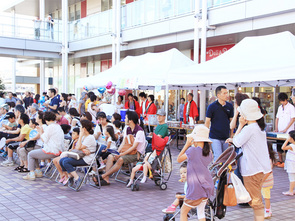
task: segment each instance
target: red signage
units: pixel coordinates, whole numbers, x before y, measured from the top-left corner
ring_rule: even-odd
[[[231,45],[226,45],[218,46],[208,47],[206,50],[206,61],[210,60],[217,57],[225,52],[234,46],[236,44],[229,44]],[[191,59],[194,60],[194,49],[192,49],[191,52]],[[201,56],[199,52],[199,54],[199,64],[200,62],[200,58]]]
[[[208,61],[212,59],[217,57],[225,52],[234,46],[236,44],[230,44],[232,45],[227,45],[212,47],[207,48],[206,51],[206,61]]]

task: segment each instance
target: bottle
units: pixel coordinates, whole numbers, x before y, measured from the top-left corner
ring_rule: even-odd
[[[215,184],[215,189],[219,188],[218,187],[219,180],[217,180]]]

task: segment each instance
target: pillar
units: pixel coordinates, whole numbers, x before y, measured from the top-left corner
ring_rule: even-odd
[[[203,89],[201,90],[200,91],[200,109],[199,120],[204,120],[205,122],[206,112],[206,91],[207,90]]]
[[[41,96],[44,91],[45,93],[45,62],[42,58],[40,61],[40,84],[39,88],[40,90],[40,94]],[[44,30],[45,12],[45,0],[39,0],[39,17],[41,21],[42,19],[41,28],[39,29]],[[42,32],[43,31],[40,31],[40,35]]]
[[[116,44],[116,64],[120,62],[120,58],[121,42],[121,0],[114,0],[117,1],[116,8],[117,8],[116,13],[116,35],[117,39]]]
[[[195,63],[199,63],[199,22],[200,4],[199,0],[195,0],[195,16],[194,33],[194,61]]]
[[[16,64],[17,60],[18,59],[14,58],[12,60],[12,82],[11,80],[12,86],[12,92],[15,93],[16,91]]]
[[[201,47],[201,63],[205,62],[206,60],[206,53],[207,31],[207,0],[202,0],[202,30]]]
[[[60,92],[67,93],[68,91],[68,0],[62,0],[62,91]]]

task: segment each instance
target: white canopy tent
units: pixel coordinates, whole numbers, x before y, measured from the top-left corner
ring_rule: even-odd
[[[105,87],[108,81],[112,81],[116,88],[141,89],[145,89],[152,88],[156,86],[166,86],[167,74],[168,72],[181,67],[191,66],[193,63],[193,61],[176,49],[174,48],[165,52],[155,53],[147,53],[143,55],[137,56],[128,56],[116,65],[113,67],[95,76],[87,78],[81,79],[76,86],[81,88],[85,86],[89,89],[95,89],[101,87]]]
[[[246,37],[232,48],[223,54],[216,58],[207,62],[200,64],[195,64],[191,66],[178,69],[170,72],[168,82],[169,86],[174,87],[180,85],[184,87],[193,88],[196,86],[201,87],[212,87],[213,85],[226,84],[230,86],[248,86],[252,87],[259,86],[287,86],[294,83],[295,75],[295,36],[289,32],[284,32],[265,36],[251,37]]]

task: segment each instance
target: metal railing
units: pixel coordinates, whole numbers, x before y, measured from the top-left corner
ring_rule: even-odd
[[[24,18],[5,15],[0,15],[0,36],[27,39],[32,39],[37,40],[48,41],[61,42],[62,38],[62,21],[58,20],[54,20],[54,24],[50,24],[48,21],[44,21],[33,19]]]
[[[121,26],[122,30],[169,19],[188,14],[193,14],[195,7],[195,0],[139,0],[121,7]],[[54,25],[50,25],[48,21],[38,21],[31,19],[9,16],[0,15],[0,36],[21,38],[26,39],[31,39],[47,41],[62,42],[62,20],[54,20]],[[112,29],[112,17],[113,9],[97,13],[75,21],[69,22],[69,41],[79,40],[111,33]],[[228,4],[246,0],[208,0],[208,8],[212,8],[222,6]]]

